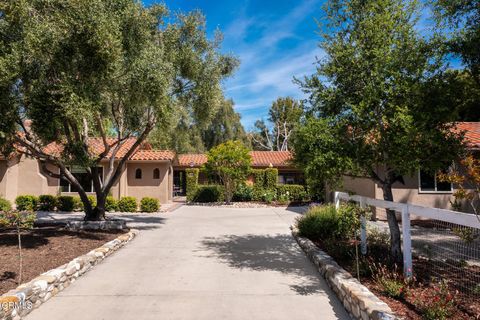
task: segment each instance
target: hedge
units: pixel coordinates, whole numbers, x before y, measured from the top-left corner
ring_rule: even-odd
[[[240,202],[251,201],[253,198],[253,187],[245,184],[242,184],[238,185],[236,190],[233,195],[233,199],[232,200],[236,202]]]
[[[268,190],[275,190],[276,188],[278,177],[278,169],[274,168],[269,168],[265,169],[265,177],[264,188]]]
[[[114,212],[118,211],[118,201],[114,198],[111,196],[107,196],[106,199],[105,206],[105,210],[109,212]]]
[[[192,196],[192,200],[190,201],[202,203],[217,202],[223,202],[224,200],[224,190],[223,186],[219,185],[199,185],[196,189],[194,194]]]
[[[251,169],[251,174],[253,175],[254,181],[254,187],[257,188],[263,189],[265,186],[265,170],[261,169]]]
[[[22,211],[34,211],[37,209],[38,201],[38,197],[30,195],[21,195],[17,197],[15,201],[17,210]]]
[[[40,195],[39,198],[39,210],[44,211],[54,211],[57,205],[57,199],[55,196],[51,195]]]
[[[136,212],[137,210],[137,202],[136,198],[132,197],[122,197],[118,202],[118,210],[121,212]]]
[[[11,210],[11,204],[9,200],[5,199],[0,197],[0,211],[7,211]]]
[[[186,190],[187,202],[193,201],[198,185],[199,169],[197,168],[190,168],[185,170],[186,174]]]
[[[75,208],[75,198],[71,196],[60,196],[58,197],[57,198],[57,209],[60,211],[70,212],[74,210]]]
[[[142,212],[146,212],[150,213],[154,212],[158,212],[160,207],[160,204],[158,199],[149,197],[145,197],[141,199],[140,206],[140,211]]]
[[[307,193],[304,186],[300,185],[295,185],[291,184],[293,185],[278,185],[276,186],[278,198],[283,198],[288,200],[289,201],[299,202],[302,201],[307,200]]]

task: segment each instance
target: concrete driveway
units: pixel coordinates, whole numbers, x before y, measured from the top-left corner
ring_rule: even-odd
[[[206,319],[210,320],[223,319],[350,319],[339,301],[320,276],[290,235],[289,226],[298,214],[287,209],[277,208],[242,209],[185,206],[173,212],[143,217],[133,224],[142,231],[134,241],[101,263],[70,286],[29,315],[28,320],[43,319],[93,320],[108,319]]]

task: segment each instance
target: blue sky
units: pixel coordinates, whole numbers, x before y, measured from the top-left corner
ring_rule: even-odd
[[[298,1],[288,0],[225,0],[221,1],[207,0],[166,0],[167,7],[174,10],[190,11],[194,9],[199,9],[206,15],[208,32],[211,36],[217,27],[224,33],[223,52],[232,53],[240,59],[241,64],[235,75],[224,83],[225,95],[235,101],[235,110],[242,115],[242,122],[247,130],[251,129],[256,119],[267,118],[268,108],[277,97],[291,96],[297,98],[303,97],[297,85],[292,83],[293,76],[300,77],[304,75],[311,74],[315,71],[315,57],[321,55],[321,51],[317,46],[319,39],[315,19],[321,16],[321,8],[323,0],[302,0]],[[146,5],[153,4],[154,0],[143,0]]]

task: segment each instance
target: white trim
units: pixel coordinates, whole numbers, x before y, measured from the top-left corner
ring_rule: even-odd
[[[451,189],[450,191],[438,191],[437,188],[437,174],[434,175],[434,186],[435,190],[431,190],[423,191],[421,188],[421,169],[418,169],[417,174],[418,172],[418,193],[421,194],[453,194],[454,192],[454,187],[453,183],[450,183]]]

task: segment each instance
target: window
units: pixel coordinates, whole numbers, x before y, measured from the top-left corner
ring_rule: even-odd
[[[74,167],[69,169],[72,174],[77,180],[85,191],[86,192],[94,192],[93,182],[89,175],[85,169],[80,167]],[[60,192],[78,192],[78,189],[74,186],[70,185],[70,184],[66,179],[62,178],[60,181]],[[103,167],[98,167],[99,176],[102,182],[103,180]]]
[[[142,179],[142,170],[139,168],[137,168],[135,172],[135,179]]]
[[[437,179],[437,175],[421,170],[419,172],[419,188],[420,192],[452,192],[453,188],[452,184],[450,182],[446,182],[440,181]]]
[[[153,179],[160,179],[160,170],[157,168],[155,168],[153,172]]]

